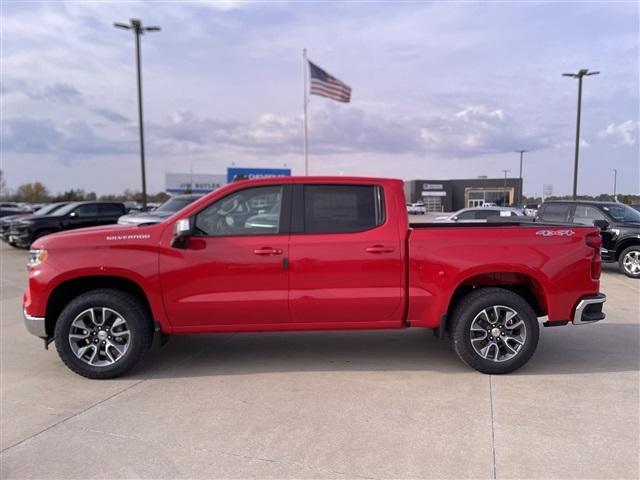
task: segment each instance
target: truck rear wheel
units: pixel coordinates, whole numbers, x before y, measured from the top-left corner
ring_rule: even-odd
[[[72,370],[80,375],[90,378],[99,379],[113,378],[122,375],[139,362],[144,354],[151,346],[153,335],[153,329],[144,308],[136,298],[128,293],[113,289],[97,289],[83,294],[74,299],[64,308],[57,321],[54,335],[57,351],[63,362]]]
[[[511,372],[523,366],[531,357],[535,351],[539,337],[539,324],[534,311],[524,298],[508,290],[494,287],[478,289],[463,298],[454,311],[450,329],[450,334],[453,347],[458,356],[468,365],[481,372],[491,374],[502,374]]]

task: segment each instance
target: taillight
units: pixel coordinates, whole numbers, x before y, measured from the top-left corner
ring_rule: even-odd
[[[601,258],[600,251],[602,244],[602,238],[599,232],[594,232],[586,235],[586,244],[594,249],[593,254],[591,261],[591,275],[592,279],[599,279],[601,275],[601,269],[602,263]]]

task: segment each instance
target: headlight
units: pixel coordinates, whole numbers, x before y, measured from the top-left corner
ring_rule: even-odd
[[[28,259],[27,264],[27,268],[32,268],[38,266],[42,264],[46,261],[48,254],[47,250],[43,249],[38,249],[34,250],[30,250]]]
[[[33,224],[34,222],[31,220],[20,220],[19,223],[20,224],[24,226],[29,226]]]

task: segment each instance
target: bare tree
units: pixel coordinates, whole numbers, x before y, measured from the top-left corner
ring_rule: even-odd
[[[47,189],[41,182],[37,181],[36,182],[21,184],[16,190],[15,198],[21,201],[33,203],[45,202],[49,200],[50,197]]]

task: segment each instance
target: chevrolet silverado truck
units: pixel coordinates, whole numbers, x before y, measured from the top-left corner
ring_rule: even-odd
[[[74,372],[93,379],[120,376],[140,361],[157,333],[164,342],[170,335],[240,332],[428,328],[441,338],[450,337],[454,352],[469,366],[488,374],[508,373],[524,365],[535,352],[539,336],[539,319],[544,317],[544,326],[579,325],[603,320],[605,296],[599,292],[601,235],[594,226],[506,222],[474,224],[408,224],[402,180],[338,177],[290,177],[235,182],[203,197],[158,224],[137,226],[113,225],[57,233],[36,239],[28,256],[28,286],[23,297],[23,316],[27,329],[48,344],[54,340],[60,358]]]

